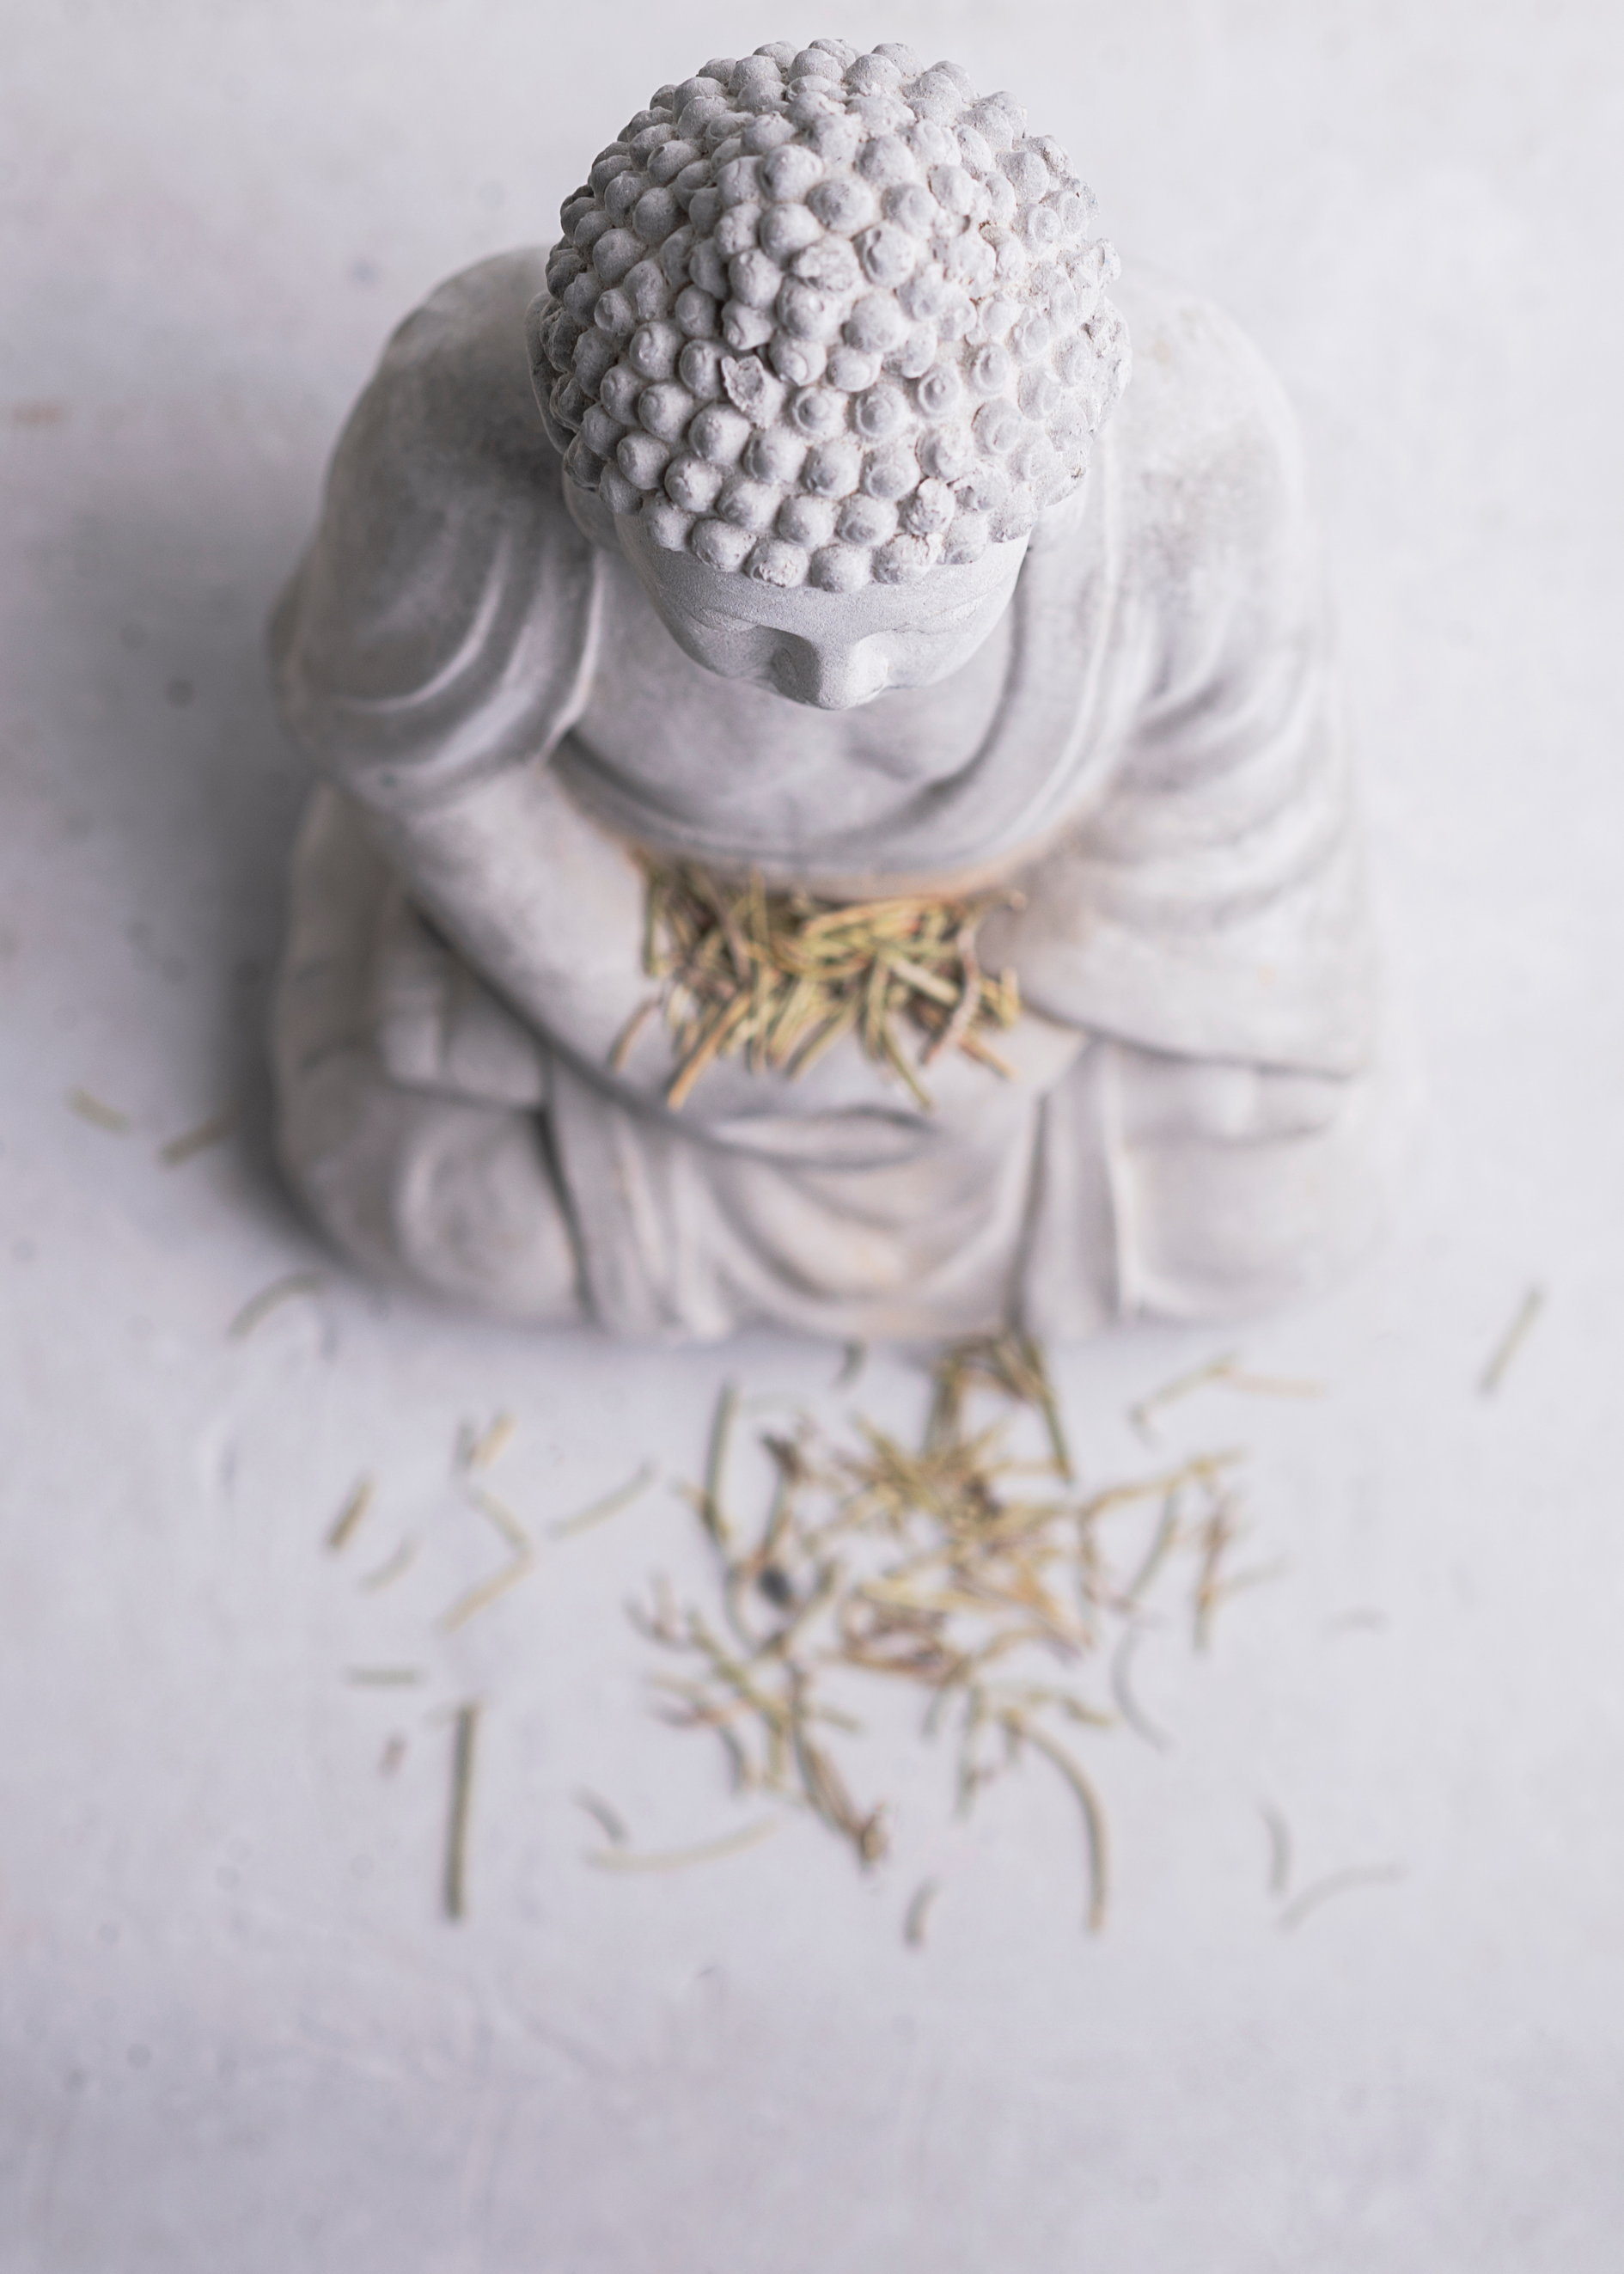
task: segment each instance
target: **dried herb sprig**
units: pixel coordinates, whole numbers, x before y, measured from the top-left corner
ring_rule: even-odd
[[[1035,1406],[1042,1415],[1056,1468],[1069,1481],[1075,1474],[1043,1348],[1035,1339],[1008,1328],[996,1335],[963,1339],[949,1347],[935,1368],[935,1397],[927,1429],[928,1443],[957,1433],[966,1394],[979,1382],[1018,1403]]]
[[[691,863],[667,863],[643,856],[646,886],[643,968],[659,991],[639,1007],[615,1043],[610,1064],[621,1065],[651,1011],[659,1006],[675,1039],[679,1065],[667,1087],[668,1103],[680,1109],[710,1064],[741,1054],[749,1068],[800,1075],[849,1034],[873,1060],[893,1070],[923,1110],[932,1103],[899,1031],[903,1021],[925,1039],[920,1065],[952,1048],[1007,1077],[1013,1071],[987,1040],[988,1032],[1013,1026],[1020,1013],[1019,983],[1012,969],[994,979],[982,973],[975,951],[975,932],[988,913],[1011,901],[1008,892],[959,898],[905,897],[840,904],[794,892],[769,891],[759,875],[731,884]]]
[[[159,1146],[157,1158],[165,1168],[176,1168],[233,1134],[237,1126],[237,1111],[234,1106],[226,1108]]]
[[[633,1615],[649,1638],[686,1664],[657,1678],[667,1720],[714,1733],[725,1749],[736,1791],[779,1795],[809,1810],[870,1866],[888,1849],[886,1804],[854,1796],[836,1741],[860,1728],[841,1701],[848,1675],[906,1681],[925,1698],[924,1732],[956,1731],[958,1804],[967,1811],[983,1788],[1032,1752],[1059,1773],[1079,1807],[1085,1840],[1089,1928],[1102,1924],[1109,1894],[1105,1811],[1072,1746],[1077,1732],[1127,1723],[1165,1743],[1133,1705],[1126,1666],[1151,1593],[1179,1555],[1193,1563],[1189,1614],[1199,1642],[1229,1587],[1223,1562],[1237,1532],[1231,1454],[1199,1455],[1169,1472],[1084,1493],[1079,1489],[1059,1406],[1041,1345],[1010,1333],[954,1344],[937,1363],[929,1419],[917,1449],[864,1419],[844,1445],[804,1418],[793,1434],[760,1437],[774,1474],[767,1507],[754,1529],[742,1523],[727,1483],[738,1394],[725,1387],[712,1422],[704,1485],[688,1493],[716,1562],[722,1619],[680,1602],[664,1581]],[[1121,1514],[1149,1502],[1160,1502],[1150,1541],[1119,1571],[1108,1548]],[[1005,1443],[1024,1412],[1041,1424],[1044,1455],[1019,1458]],[[1079,1681],[1109,1643],[1106,1683],[1116,1707],[1094,1698]],[[993,1407],[989,1426],[970,1426],[976,1399]]]
[[[246,1339],[267,1316],[285,1303],[297,1298],[319,1294],[327,1284],[321,1272],[298,1271],[285,1276],[257,1292],[240,1308],[227,1328],[227,1339],[237,1343]]]
[[[477,1700],[458,1706],[455,1720],[442,1892],[444,1913],[451,1920],[461,1920],[466,1911],[468,1840],[477,1740],[482,1707]]]
[[[1544,1288],[1538,1285],[1529,1288],[1512,1321],[1498,1343],[1478,1381],[1478,1392],[1484,1397],[1492,1397],[1497,1394],[1506,1374],[1543,1308],[1545,1299]]]
[[[1144,1397],[1129,1409],[1129,1419],[1147,1445],[1158,1442],[1154,1419],[1162,1409],[1207,1386],[1218,1386],[1248,1395],[1291,1399],[1314,1398],[1324,1394],[1324,1385],[1317,1382],[1255,1374],[1244,1367],[1237,1352],[1228,1352],[1181,1374]]]

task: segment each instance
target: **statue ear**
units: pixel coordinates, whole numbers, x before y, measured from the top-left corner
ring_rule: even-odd
[[[599,547],[614,553],[620,548],[614,515],[597,488],[586,488],[567,477],[561,483],[562,494],[568,515],[581,533]]]
[[[524,335],[532,387],[547,438],[561,456],[568,448],[574,435],[561,425],[551,410],[550,395],[556,376],[542,343],[542,325],[557,304],[551,293],[544,289],[530,304],[524,318]]]
[[[1090,504],[1088,487],[1089,462],[1086,458],[1075,480],[1041,509],[1034,524],[1029,551],[1037,553],[1051,546],[1071,542],[1086,516]]]

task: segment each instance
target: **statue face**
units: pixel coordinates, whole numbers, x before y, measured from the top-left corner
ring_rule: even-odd
[[[803,586],[784,591],[735,573],[718,572],[689,553],[668,552],[653,544],[640,516],[616,517],[620,546],[663,622],[688,657],[721,677],[748,681],[800,704],[833,712],[867,704],[888,689],[926,686],[944,679],[967,662],[997,623],[1012,595],[1026,549],[1026,538],[993,546],[974,564],[936,567],[909,585],[871,585],[848,595]]]

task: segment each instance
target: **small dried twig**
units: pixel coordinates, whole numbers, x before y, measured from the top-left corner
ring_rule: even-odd
[[[550,1537],[560,1539],[575,1536],[601,1524],[633,1503],[653,1483],[658,1472],[654,1465],[646,1462],[629,1482],[590,1505],[573,1517],[553,1523],[547,1527]]]
[[[372,1505],[376,1496],[376,1482],[372,1477],[363,1477],[357,1484],[327,1533],[325,1544],[327,1551],[334,1554],[342,1552],[356,1532]]]
[[[736,1384],[730,1382],[722,1385],[714,1411],[709,1443],[701,1514],[707,1531],[717,1546],[725,1550],[729,1542],[730,1530],[723,1502],[722,1489],[732,1428],[738,1407],[739,1393]]]
[[[1289,1559],[1281,1556],[1265,1564],[1237,1571],[1219,1582],[1199,1607],[1207,1623],[1204,1630],[1209,1638],[1211,1618],[1217,1608],[1237,1594],[1257,1586],[1273,1583],[1286,1577],[1290,1569]]]
[[[485,1517],[513,1552],[508,1562],[498,1571],[467,1592],[443,1614],[439,1623],[441,1632],[453,1633],[497,1601],[536,1568],[538,1560],[533,1538],[511,1509],[497,1496],[477,1487],[468,1487],[469,1502]]]
[[[831,1757],[808,1736],[805,1710],[795,1713],[791,1722],[793,1745],[806,1796],[816,1813],[831,1827],[849,1841],[861,1864],[867,1865],[877,1861],[886,1851],[887,1842],[883,1808],[862,1812],[857,1809]]]
[[[1237,1534],[1233,1501],[1227,1494],[1219,1498],[1201,1532],[1201,1566],[1193,1600],[1193,1639],[1196,1649],[1203,1651],[1210,1646],[1212,1622],[1222,1593],[1219,1577],[1222,1561]]]
[[[482,1470],[492,1465],[511,1442],[518,1426],[513,1414],[504,1412],[497,1416],[482,1433],[471,1438],[469,1443],[463,1465],[470,1471]]]
[[[69,1095],[67,1102],[70,1109],[84,1120],[109,1133],[125,1134],[132,1126],[132,1117],[81,1088],[75,1088]]]
[[[1326,1395],[1326,1385],[1319,1382],[1302,1378],[1274,1376],[1247,1372],[1237,1367],[1222,1376],[1223,1386],[1244,1395],[1289,1399],[1313,1399]]]
[[[578,1788],[573,1796],[576,1804],[591,1816],[614,1847],[624,1848],[629,1844],[630,1834],[624,1820],[606,1800],[585,1788]]]
[[[929,1914],[941,1888],[940,1881],[929,1878],[917,1888],[910,1901],[904,1918],[903,1937],[906,1946],[914,1948],[924,1947]]]
[[[1041,1413],[1057,1472],[1069,1482],[1074,1476],[1073,1466],[1044,1351],[1036,1339],[1006,1329],[994,1336],[972,1337],[951,1345],[936,1367],[936,1397],[927,1430],[927,1443],[951,1441],[959,1429],[965,1397],[979,1382],[1019,1403],[1033,1405]]]
[[[468,1591],[441,1615],[438,1624],[442,1633],[455,1632],[494,1604],[537,1568],[538,1560],[532,1552],[516,1552],[507,1564],[490,1577]]]
[[[410,1535],[402,1540],[392,1555],[372,1572],[363,1577],[358,1585],[363,1591],[372,1593],[379,1592],[391,1585],[410,1570],[420,1553],[423,1544],[420,1536]]]
[[[956,940],[962,975],[961,990],[947,1022],[928,1043],[921,1056],[921,1065],[928,1065],[939,1055],[963,1047],[981,1001],[981,975],[974,946],[974,926],[960,926]]]
[[[1222,1386],[1244,1394],[1287,1398],[1312,1398],[1324,1395],[1324,1385],[1310,1381],[1252,1374],[1244,1370],[1237,1352],[1228,1352],[1176,1378],[1128,1408],[1130,1421],[1147,1443],[1155,1442],[1153,1415],[1206,1386]]]
[[[1156,1442],[1151,1418],[1167,1405],[1183,1398],[1201,1387],[1222,1377],[1237,1362],[1237,1354],[1232,1352],[1204,1363],[1170,1380],[1129,1407],[1128,1417],[1134,1428],[1148,1444]]]
[[[1078,1800],[1084,1822],[1088,1870],[1088,1900],[1085,1924],[1091,1933],[1103,1931],[1109,1900],[1109,1855],[1103,1811],[1088,1781],[1073,1758],[1044,1731],[1025,1721],[1019,1726],[1019,1736],[1048,1758],[1069,1784]]]
[[[237,1113],[235,1107],[229,1107],[162,1144],[158,1150],[159,1162],[166,1168],[178,1167],[197,1155],[222,1141],[233,1133],[237,1125]]]
[[[479,1488],[471,1488],[469,1494],[470,1502],[484,1515],[518,1556],[527,1556],[534,1555],[534,1541],[529,1532],[511,1509],[496,1496]]]
[[[1535,1284],[1528,1290],[1513,1320],[1491,1356],[1479,1379],[1478,1392],[1485,1398],[1495,1397],[1511,1364],[1544,1307],[1545,1298],[1544,1288]]]
[[[1125,1724],[1157,1750],[1167,1751],[1171,1742],[1168,1736],[1143,1713],[1132,1684],[1131,1673],[1132,1658],[1144,1630],[1134,1623],[1125,1626],[1111,1658],[1109,1679],[1112,1693]]]
[[[643,999],[633,1012],[621,1028],[611,1050],[607,1063],[611,1071],[618,1073],[623,1071],[635,1041],[649,1019],[659,1008],[659,998],[652,995]]]
[[[247,1301],[232,1320],[227,1330],[229,1341],[245,1340],[274,1311],[290,1300],[320,1292],[326,1283],[323,1275],[315,1271],[302,1271],[287,1275],[259,1291]]]
[[[1130,1607],[1138,1604],[1145,1595],[1178,1541],[1180,1534],[1180,1498],[1184,1480],[1165,1489],[1160,1519],[1143,1560],[1124,1588],[1124,1602]]]
[[[1092,1495],[1079,1512],[1091,1522],[1106,1514],[1151,1497],[1170,1494],[1192,1483],[1212,1493],[1224,1471],[1242,1462],[1245,1457],[1237,1448],[1194,1457],[1176,1470],[1107,1487]]]
[[[868,1346],[865,1342],[854,1340],[846,1344],[841,1366],[835,1377],[832,1387],[838,1389],[846,1388],[855,1382],[861,1372],[868,1355]]]
[[[660,1872],[684,1869],[725,1858],[745,1851],[781,1829],[784,1819],[777,1816],[761,1818],[737,1832],[712,1841],[672,1850],[639,1852],[615,1849],[605,1851],[589,1851],[583,1860],[598,1869],[627,1872]]]
[[[444,1879],[444,1908],[447,1917],[458,1921],[465,1916],[468,1837],[477,1741],[482,1706],[477,1702],[468,1702],[457,1708],[454,1735],[450,1800],[448,1811]]]
[[[1264,1804],[1259,1811],[1267,1832],[1269,1845],[1268,1893],[1278,1899],[1289,1893],[1292,1867],[1292,1841],[1289,1822],[1279,1810],[1269,1804]]]
[[[1327,1901],[1359,1888],[1397,1883],[1406,1876],[1404,1866],[1395,1864],[1372,1867],[1352,1867],[1330,1875],[1308,1886],[1280,1915],[1277,1923],[1282,1931],[1294,1931],[1311,1914]]]

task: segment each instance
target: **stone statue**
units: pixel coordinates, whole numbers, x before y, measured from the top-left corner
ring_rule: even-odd
[[[1298,442],[1280,388],[1237,329],[1210,305],[1149,275],[1124,278],[1065,154],[1006,94],[981,100],[958,67],[823,40],[765,47],[658,90],[566,202],[557,245],[492,259],[445,284],[394,335],[336,449],[319,531],[272,627],[282,714],[323,776],[298,843],[274,1035],[282,1156],[293,1185],[335,1241],[365,1266],[517,1321],[597,1320],[617,1333],[712,1337],[757,1321],[843,1337],[945,1337],[1002,1325],[1069,1338],[1132,1314],[1203,1320],[1266,1306],[1315,1282],[1360,1250],[1381,1216],[1394,1120],[1361,863]]]

